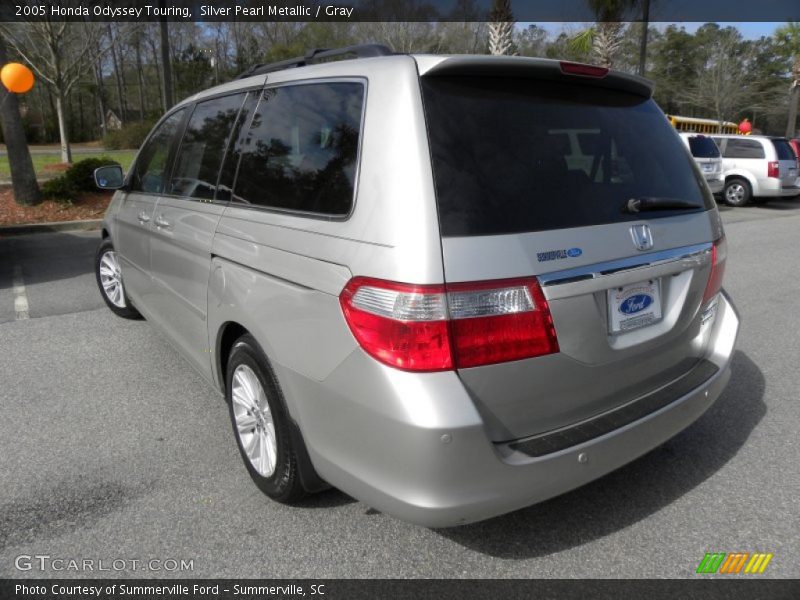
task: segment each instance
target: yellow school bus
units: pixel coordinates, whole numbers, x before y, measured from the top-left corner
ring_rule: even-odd
[[[667,115],[668,121],[679,131],[692,132],[709,134],[716,133],[735,134],[739,133],[738,124],[727,121],[720,122],[712,119],[676,116],[677,115]]]

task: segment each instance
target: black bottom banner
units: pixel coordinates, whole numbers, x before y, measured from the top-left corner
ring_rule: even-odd
[[[543,600],[569,598],[584,600],[641,598],[647,600],[723,599],[728,600],[787,600],[800,598],[800,580],[747,579],[719,579],[688,580],[482,580],[448,579],[404,580],[395,579],[373,580],[343,579],[253,580],[237,579],[198,580],[176,579],[138,580],[134,579],[24,580],[0,579],[0,600],[120,600],[134,598],[141,600],[226,600],[297,599],[342,600],[384,598],[418,600],[429,599],[508,599]]]

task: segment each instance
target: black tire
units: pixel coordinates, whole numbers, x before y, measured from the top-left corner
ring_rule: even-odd
[[[250,476],[258,488],[271,499],[284,504],[293,504],[307,495],[302,483],[298,454],[293,441],[289,420],[281,390],[268,362],[254,338],[248,334],[241,337],[234,343],[229,356],[226,375],[226,399],[228,403],[231,423],[240,454]],[[235,404],[233,394],[234,376],[240,367],[246,367],[255,375],[263,390],[274,428],[277,455],[272,473],[266,477],[260,473],[249,456],[242,439],[240,432],[235,411],[243,409],[240,402]]]
[[[723,193],[723,198],[726,204],[736,207],[746,206],[752,200],[752,189],[748,181],[744,179],[736,177],[726,181]]]
[[[118,268],[118,262],[112,241],[107,238],[102,241],[97,251],[95,258],[95,271],[96,279],[101,295],[109,309],[118,316],[130,319],[139,319],[143,318],[133,305],[125,292],[123,283]],[[101,275],[101,266],[105,269],[109,268],[107,264],[103,264],[105,255],[111,255],[115,264],[117,264],[117,270],[116,277],[118,277],[119,295],[116,296],[104,286],[104,279],[105,275]]]

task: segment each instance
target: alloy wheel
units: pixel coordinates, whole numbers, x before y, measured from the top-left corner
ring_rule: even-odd
[[[277,442],[273,418],[264,389],[255,373],[249,366],[242,364],[234,371],[232,383],[232,402],[237,432],[246,455],[253,468],[263,477],[269,477],[274,473],[277,462]]]
[[[745,190],[743,185],[738,183],[733,184],[729,185],[725,192],[726,198],[729,202],[737,204],[743,202],[745,195]]]
[[[109,250],[103,254],[100,261],[99,270],[100,278],[103,290],[109,301],[115,306],[119,308],[126,308],[126,303],[119,262],[115,251]]]

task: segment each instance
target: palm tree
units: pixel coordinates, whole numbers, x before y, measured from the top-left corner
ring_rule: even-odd
[[[494,0],[489,15],[489,50],[491,55],[512,55],[516,54],[513,42],[513,34],[514,26],[513,15],[511,11],[510,0]]]
[[[577,34],[572,40],[573,47],[580,51],[591,54],[595,62],[601,66],[608,68],[612,68],[614,59],[622,43],[625,26],[623,22],[625,14],[637,0],[586,0],[597,19],[595,25]]]

